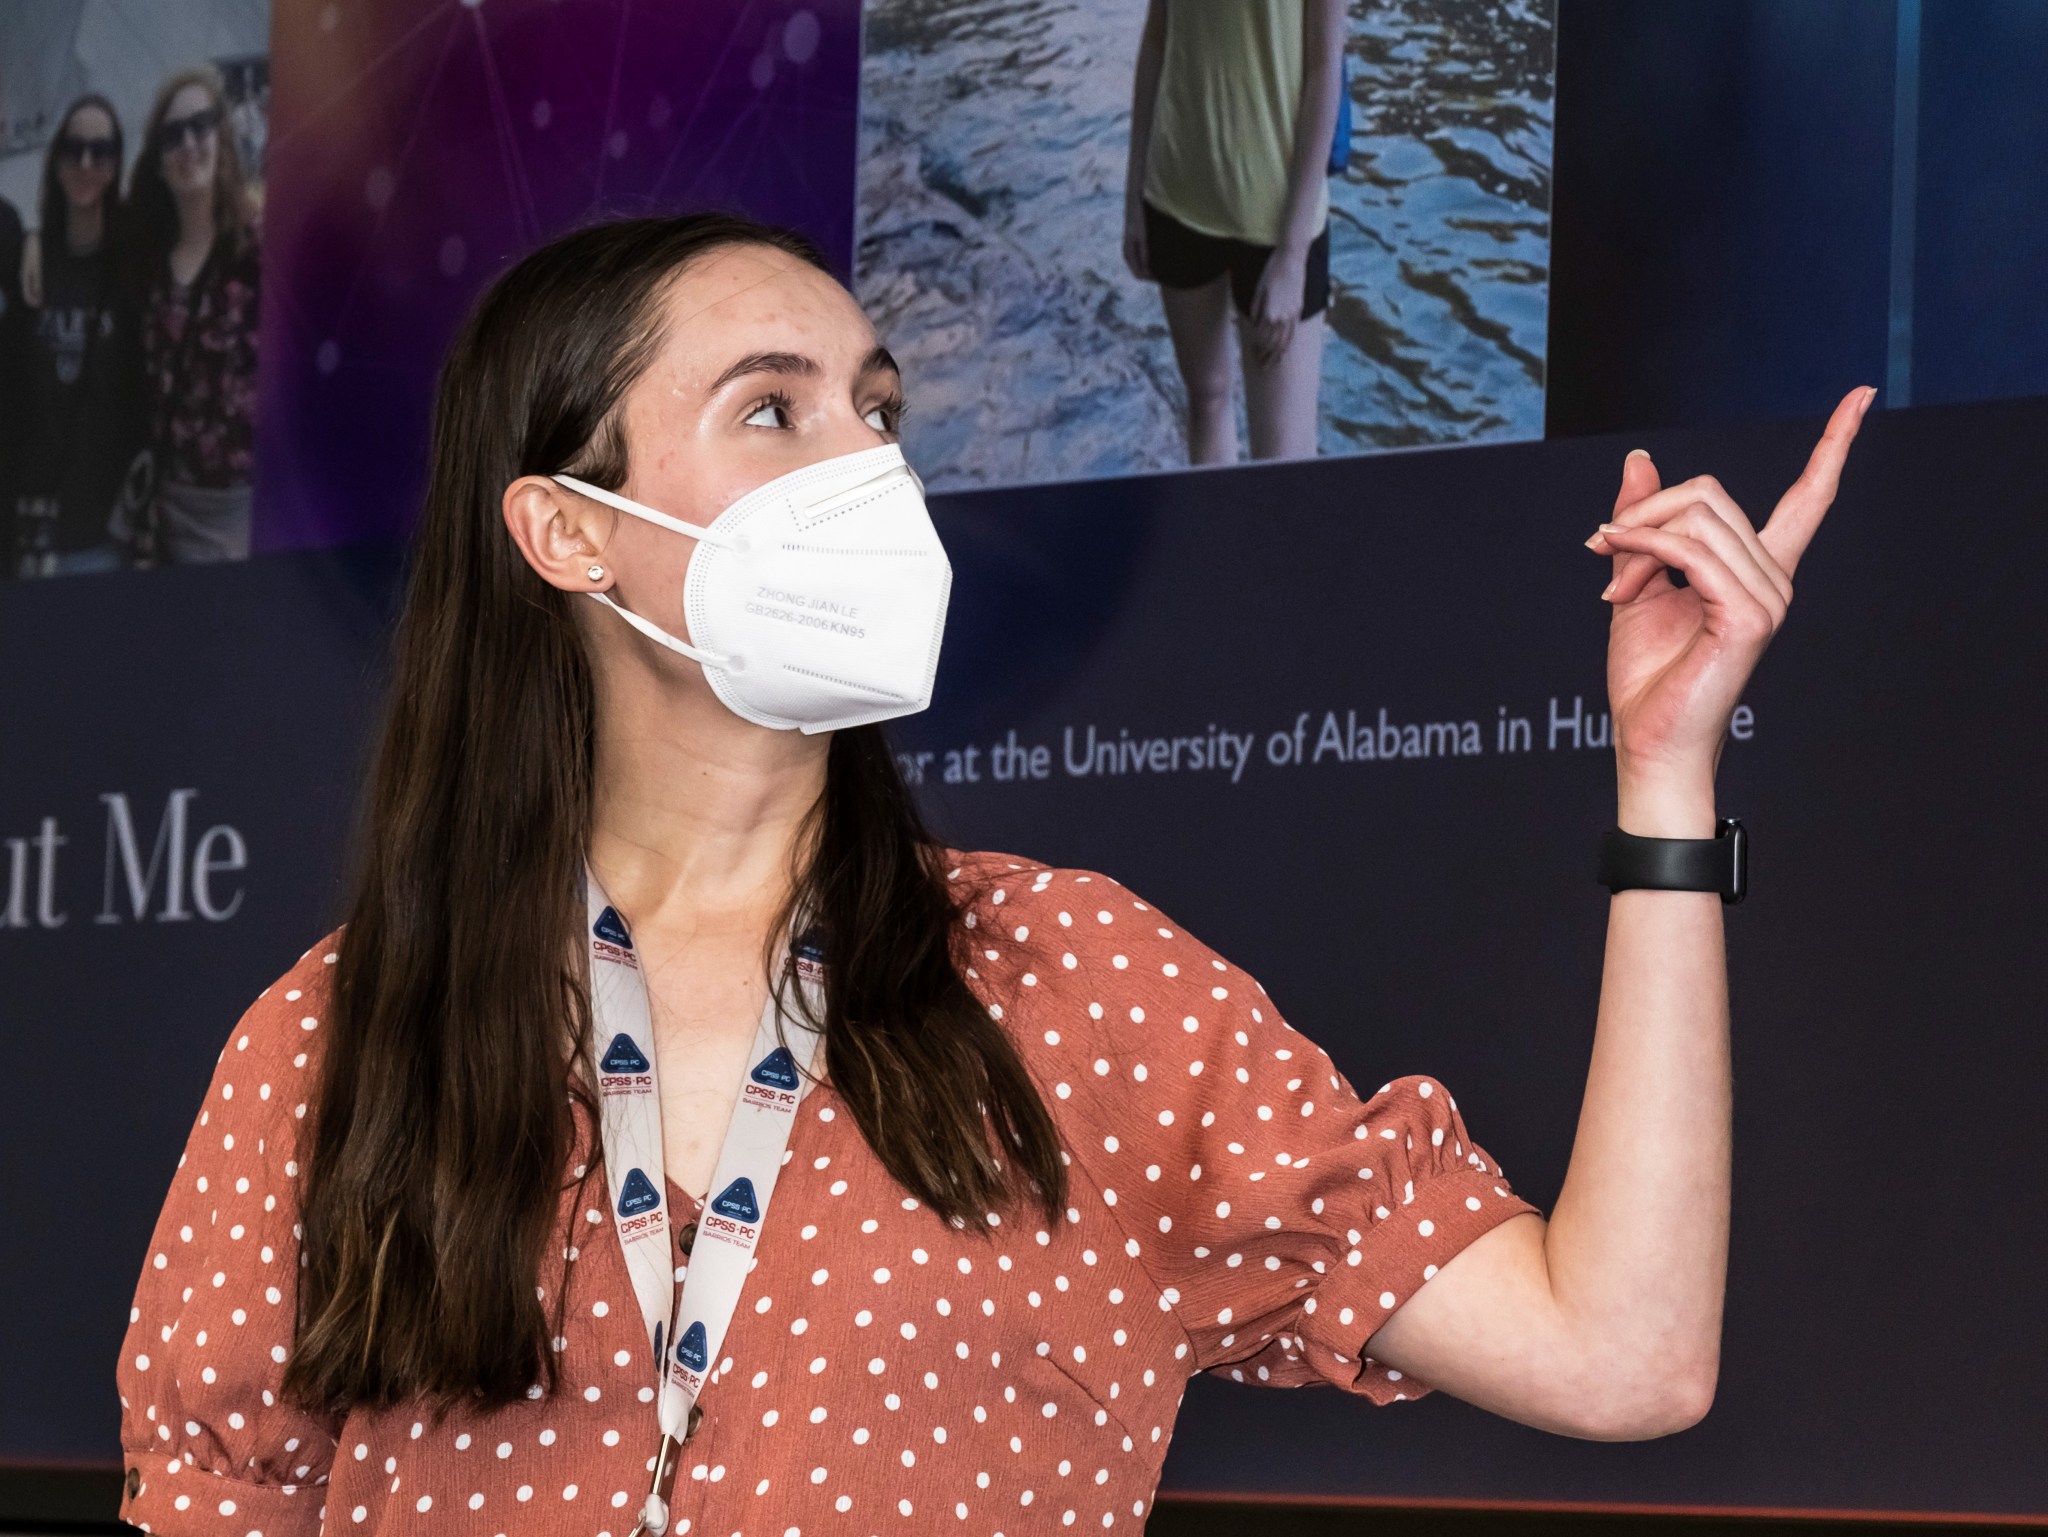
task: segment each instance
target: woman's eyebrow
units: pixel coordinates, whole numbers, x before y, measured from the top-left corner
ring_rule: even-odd
[[[805,355],[784,351],[765,351],[748,354],[735,361],[708,387],[707,395],[714,395],[734,380],[757,373],[813,378],[822,374],[823,369],[817,361]],[[858,372],[862,376],[881,371],[900,374],[901,370],[892,355],[885,347],[878,345],[861,361]]]
[[[823,371],[815,359],[785,351],[769,351],[748,354],[735,361],[712,384],[706,394],[715,394],[736,379],[757,373],[770,373],[790,376],[815,377]]]

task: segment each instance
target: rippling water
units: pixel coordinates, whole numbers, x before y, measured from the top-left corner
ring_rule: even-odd
[[[935,487],[1130,472],[1183,464],[1182,391],[1155,288],[1130,278],[1120,252],[1131,77],[1144,6],[1136,0],[870,0],[866,8],[857,291],[909,376],[907,447]],[[1355,132],[1351,166],[1332,186],[1332,293],[1323,366],[1321,452],[1541,436],[1548,268],[1553,0],[1353,0],[1349,40]]]

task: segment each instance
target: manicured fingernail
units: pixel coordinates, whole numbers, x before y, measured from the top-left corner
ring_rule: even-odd
[[[1596,533],[1585,541],[1586,547],[1596,550],[1606,543],[1602,534]]]
[[[1625,458],[1625,462],[1638,456],[1648,459],[1652,457],[1647,450],[1640,448],[1636,448],[1629,451]]]
[[[1615,533],[1623,531],[1623,526],[1615,523],[1607,523],[1599,526],[1600,533],[1605,534]]]
[[[1610,581],[1602,591],[1601,596],[1604,599],[1611,598],[1618,583],[1618,579]]]
[[[1878,391],[1877,386],[1866,387],[1862,409],[1867,412],[1869,406],[1873,403]]]

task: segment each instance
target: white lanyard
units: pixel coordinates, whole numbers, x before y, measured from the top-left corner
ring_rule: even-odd
[[[674,1477],[692,1408],[718,1355],[739,1299],[803,1093],[818,1034],[780,1009],[781,984],[772,989],[750,1049],[750,1063],[719,1156],[678,1300],[669,1234],[658,1084],[646,989],[630,934],[592,873],[586,871],[594,1071],[600,1092],[603,1150],[614,1219],[659,1376],[658,1421],[662,1437],[652,1485],[633,1533],[659,1537],[667,1530]],[[794,948],[793,970],[814,1018],[822,1018],[822,954],[808,934]]]

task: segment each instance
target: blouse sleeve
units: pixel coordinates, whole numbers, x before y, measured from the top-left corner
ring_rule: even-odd
[[[1502,1171],[1470,1137],[1450,1093],[1428,1076],[1400,1077],[1362,1099],[1322,1049],[1287,1025],[1261,986],[1107,876],[1026,866],[993,883],[974,906],[975,964],[1044,1082],[1067,1145],[1075,1200],[1098,1198],[1110,1207],[1128,1242],[1187,1334],[1197,1370],[1276,1387],[1328,1382],[1382,1403],[1422,1396],[1429,1387],[1367,1356],[1369,1337],[1453,1255],[1507,1218],[1536,1209],[1513,1194]]]
[[[285,1402],[279,1389],[294,1332],[299,1254],[296,1141],[306,1110],[334,951],[323,942],[251,1005],[222,1051],[150,1242],[117,1369],[126,1480],[120,1518],[155,1533],[253,1534],[274,1537],[318,1533],[340,1420],[306,1415]]]

